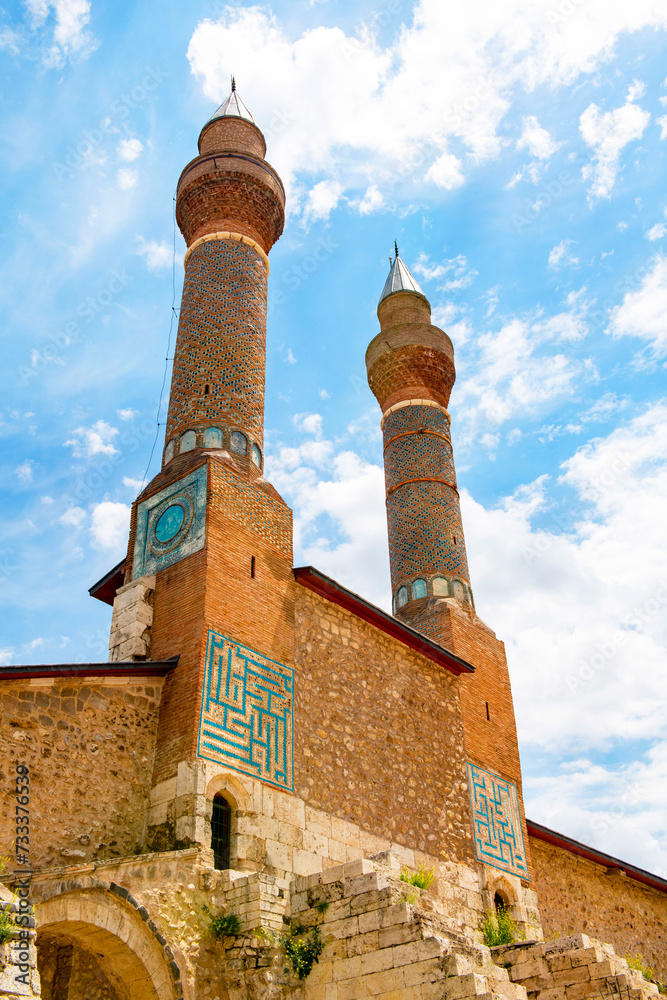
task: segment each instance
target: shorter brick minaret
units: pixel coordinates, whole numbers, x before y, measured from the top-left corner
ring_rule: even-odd
[[[455,377],[453,347],[449,336],[431,323],[430,303],[396,251],[378,306],[381,331],[370,344],[366,356],[369,384],[382,409],[387,515],[394,615],[415,626],[432,605],[432,598],[450,597],[469,607],[473,604],[452,449],[448,404]]]
[[[447,334],[431,323],[430,303],[396,251],[378,306],[380,333],[371,341],[366,356],[369,384],[382,409],[387,518],[394,616],[474,666],[474,673],[459,677],[459,692],[467,761],[517,785],[522,812],[520,763],[511,688],[503,644],[476,614],[470,582],[452,448],[448,407],[455,376],[453,345]]]

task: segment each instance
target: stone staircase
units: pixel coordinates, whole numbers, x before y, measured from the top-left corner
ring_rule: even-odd
[[[547,942],[520,943],[492,948],[493,960],[508,971],[511,980],[526,989],[529,1000],[600,1000],[604,997],[614,1000],[655,1000],[659,992],[656,984],[646,980],[640,972],[629,969],[626,960],[616,955],[613,946],[579,934]]]

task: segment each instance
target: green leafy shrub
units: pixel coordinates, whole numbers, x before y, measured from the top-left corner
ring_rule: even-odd
[[[489,948],[498,945],[515,943],[518,936],[518,929],[508,910],[503,907],[499,907],[498,911],[487,910],[484,915],[482,930],[484,942]]]
[[[415,873],[410,874],[406,865],[401,870],[400,877],[402,881],[406,882],[421,889],[428,889],[435,879],[434,868],[426,868],[422,863]]]
[[[218,938],[226,936],[234,936],[238,935],[240,928],[240,922],[238,917],[234,914],[220,915],[213,918],[210,923],[210,928],[213,934]]]
[[[0,946],[10,940],[17,928],[17,927],[10,911],[2,909],[0,912]]]
[[[301,980],[305,979],[309,974],[314,964],[318,961],[324,946],[318,925],[307,931],[301,926],[297,926],[285,940],[285,954],[294,974]]]
[[[649,966],[647,962],[641,954],[636,953],[634,954],[628,954],[625,956],[629,968],[635,970],[640,971],[646,980],[654,980],[654,970]]]

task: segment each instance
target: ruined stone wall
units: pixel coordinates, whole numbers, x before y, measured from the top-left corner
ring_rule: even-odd
[[[295,622],[295,791],[306,803],[375,835],[446,860],[470,862],[475,858],[467,787],[465,755],[457,677],[345,610],[301,587],[297,587]]]
[[[544,933],[548,937],[582,932],[612,944],[618,955],[641,953],[661,981],[667,980],[667,895],[619,874],[607,874],[608,869],[531,836],[531,852]]]
[[[141,849],[152,772],[158,708],[163,678],[86,677],[5,681],[0,684],[0,782],[4,790],[15,784],[17,763],[30,768],[30,859],[35,868],[107,857],[130,855]],[[1,799],[0,853],[9,853],[15,836],[15,798],[7,793]]]

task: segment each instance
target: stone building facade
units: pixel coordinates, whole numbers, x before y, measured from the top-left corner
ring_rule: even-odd
[[[291,510],[263,475],[264,370],[269,252],[283,230],[284,192],[259,130],[235,89],[201,132],[198,156],[183,170],[177,192],[177,218],[188,247],[162,468],[133,504],[127,558],[91,592],[113,606],[108,663],[4,668],[0,683],[3,848],[9,853],[7,905],[17,914],[0,958],[0,998],[41,995],[47,1000],[147,1000],[273,998],[316,1000],[455,1000],[474,996],[570,1000],[599,995],[600,985],[638,1000],[657,991],[613,951],[639,950],[666,977],[667,882],[627,866],[582,857],[569,842],[526,822],[512,696],[503,644],[476,614],[468,569],[447,408],[455,374],[452,342],[431,323],[429,302],[396,252],[378,310],[380,329],[367,354],[369,381],[382,410],[394,614],[389,615],[311,567],[293,567]],[[482,925],[498,907],[510,912],[522,943],[500,953],[485,946]],[[35,910],[20,912],[20,891]],[[412,877],[431,873],[431,885]]]

